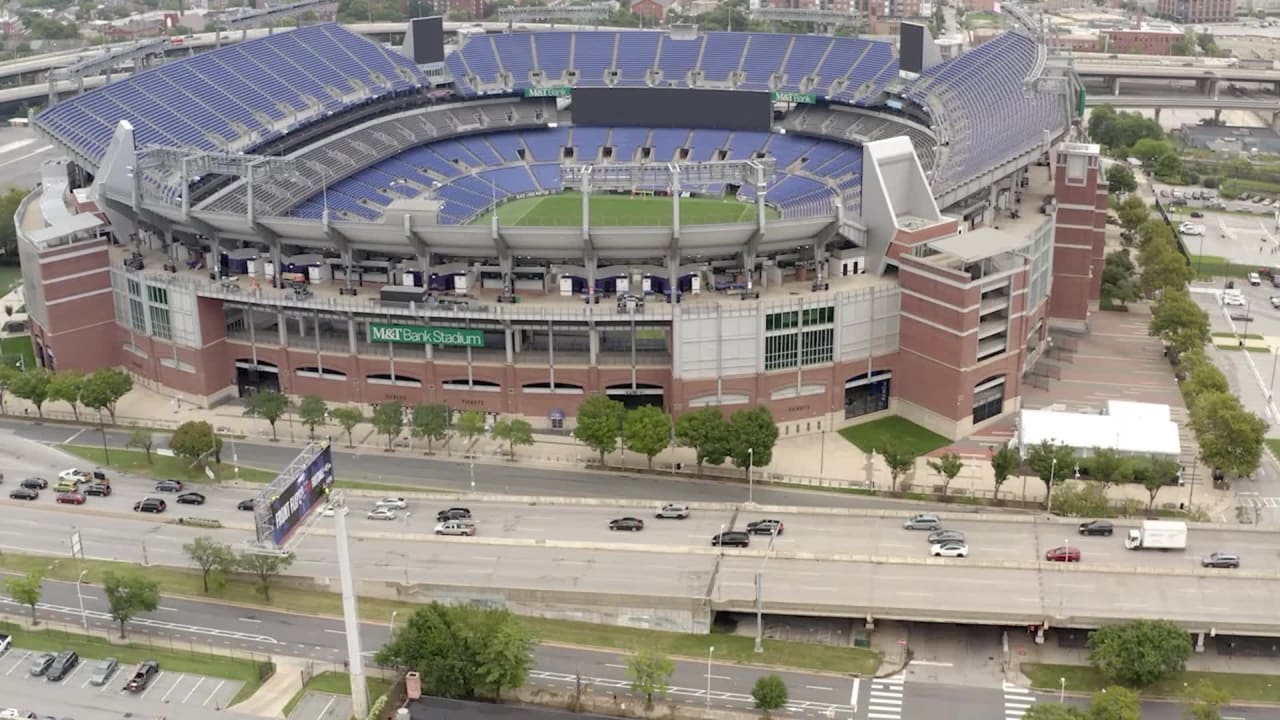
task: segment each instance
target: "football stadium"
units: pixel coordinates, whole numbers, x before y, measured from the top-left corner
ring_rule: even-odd
[[[1024,377],[1056,332],[1083,332],[1099,289],[1106,204],[1098,150],[1080,135],[1083,92],[1068,63],[1050,54],[1031,21],[946,59],[923,26],[904,22],[897,38],[697,30],[532,29],[454,34],[439,17],[410,21],[402,47],[383,45],[335,23],[305,26],[172,59],[55,101],[34,118],[34,126],[64,153],[18,210],[19,245],[38,361],[53,369],[123,366],[148,386],[204,406],[265,389],[347,403],[427,402],[527,417],[539,427],[568,428],[583,397],[603,392],[631,406],[657,403],[673,413],[704,406],[768,405],[787,433],[815,432],[896,412],[948,436],[960,436],[1017,408]]]

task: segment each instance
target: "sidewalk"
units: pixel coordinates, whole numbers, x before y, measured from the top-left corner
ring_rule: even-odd
[[[272,718],[284,718],[283,708],[303,686],[302,675],[307,666],[307,661],[282,656],[272,658],[276,665],[274,674],[248,699],[236,705],[234,709],[238,712]]]

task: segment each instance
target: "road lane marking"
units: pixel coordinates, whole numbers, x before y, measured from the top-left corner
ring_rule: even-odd
[[[226,639],[232,639],[271,645],[279,645],[278,641],[272,637],[211,628],[146,618],[136,618],[129,621],[129,625],[151,628],[177,633],[205,635]],[[77,619],[82,616],[81,611],[77,608],[41,603],[37,603],[37,609],[59,614],[74,615]],[[115,624],[109,613],[86,609],[83,614],[86,619]],[[8,605],[25,608],[29,607],[6,596],[0,596],[0,605]]]
[[[854,713],[856,713],[857,707],[857,700],[860,688],[861,678],[854,678],[852,684],[850,699],[850,705],[853,709]]]
[[[345,631],[341,630],[331,629],[327,628],[323,630],[326,633],[342,635],[345,635]]]
[[[574,674],[535,670],[531,670],[528,676],[533,681],[546,680],[548,685],[556,683],[572,684],[580,680],[595,686],[617,688],[620,694],[630,694],[631,681],[608,678],[581,676]],[[699,702],[705,702],[708,697],[726,707],[754,706],[754,700],[751,695],[712,690],[709,697],[705,688],[668,687],[668,695],[697,698]],[[854,710],[853,706],[830,703],[790,700],[783,708],[790,711],[822,714],[831,717],[836,713],[851,714]]]
[[[183,699],[182,702],[184,704],[188,702],[191,697],[204,681],[206,678],[201,676],[198,681],[191,689]]]
[[[946,667],[954,667],[954,663],[948,662],[931,661],[921,660],[912,660],[910,664],[915,665],[925,666]]]
[[[5,674],[7,676],[9,675],[23,663],[27,657],[29,657],[31,653],[26,651]]]
[[[45,145],[33,152],[31,152],[0,164],[0,168],[10,165],[15,163],[38,155],[48,150],[54,149],[52,145]]]
[[[185,674],[180,674],[178,678],[175,682],[165,694],[161,699],[161,702],[167,702],[170,695],[180,686],[182,682],[185,678]]]
[[[331,696],[328,702],[320,713],[315,717],[322,718],[326,717],[336,700],[338,696]]]
[[[621,664],[605,663],[604,665],[607,667],[623,669],[627,669],[627,666]]]
[[[211,691],[206,699],[201,706],[203,707],[207,705],[215,696],[218,691],[222,688],[226,681],[223,680]]]
[[[733,679],[729,676],[723,676],[711,674],[704,674],[704,677],[710,678],[712,679],[729,680]]]
[[[160,611],[173,612],[180,612],[180,610],[176,608],[169,607],[163,606],[158,606],[156,609]]]
[[[808,689],[826,691],[831,691],[834,689],[830,687],[821,686],[805,685],[804,687]]]
[[[146,699],[150,692],[154,690],[166,673],[162,670],[151,682],[143,693],[141,697],[144,701]]]
[[[262,623],[262,620],[259,619],[242,617],[238,620],[242,622],[253,623]]]

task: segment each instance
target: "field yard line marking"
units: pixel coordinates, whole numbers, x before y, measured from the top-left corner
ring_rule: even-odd
[[[211,691],[206,699],[201,706],[203,707],[207,705],[214,697],[218,691],[222,688],[226,681],[223,680]]]

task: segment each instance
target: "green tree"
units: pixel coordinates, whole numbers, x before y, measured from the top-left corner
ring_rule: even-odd
[[[927,466],[943,479],[943,496],[948,494],[950,484],[964,468],[964,463],[958,454],[954,452],[947,452],[935,459],[927,461]]]
[[[314,440],[316,427],[325,425],[328,414],[328,405],[319,395],[307,395],[302,398],[299,404],[297,412],[299,421],[308,428],[310,437]]]
[[[650,649],[643,649],[630,656],[627,660],[627,673],[630,678],[632,691],[645,697],[647,707],[652,707],[654,695],[664,695],[668,691],[675,666],[671,659],[658,651]]]
[[[148,428],[134,425],[131,429],[130,436],[126,443],[126,447],[141,449],[145,451],[147,464],[151,464],[152,460],[152,450],[154,442],[153,432]]]
[[[695,449],[697,472],[701,475],[704,461],[716,465],[722,464],[729,454],[732,444],[732,440],[728,424],[718,407],[705,407],[687,411],[678,417],[673,431],[678,445]]]
[[[14,380],[10,387],[11,394],[26,400],[34,405],[37,411],[38,417],[43,418],[43,404],[49,399],[49,389],[52,379],[52,373],[43,368],[32,368],[18,375]]]
[[[1228,393],[1230,390],[1228,382],[1222,371],[1212,364],[1204,354],[1203,349],[1197,348],[1180,355],[1178,364],[1184,378],[1180,388],[1189,409],[1194,407],[1200,398],[1216,393]]]
[[[1266,421],[1242,407],[1237,397],[1226,393],[1210,393],[1198,399],[1190,412],[1190,422],[1200,445],[1201,457],[1207,465],[1237,476],[1247,476],[1253,474],[1260,464],[1263,450],[1263,437],[1267,428]]]
[[[447,605],[434,602],[417,608],[375,656],[375,663],[403,672],[414,671],[420,672],[424,693],[449,698],[470,698],[485,690],[496,697],[504,689],[522,685],[532,664],[533,638],[521,620],[507,610],[483,608],[466,605]]]
[[[1181,159],[1177,153],[1171,151],[1162,155],[1157,159],[1156,166],[1156,175],[1158,179],[1166,182],[1177,183],[1182,181],[1183,171],[1183,164]]]
[[[355,427],[365,419],[363,412],[359,407],[353,406],[345,406],[335,408],[330,411],[330,415],[341,426],[348,436],[348,446],[353,448],[354,444],[352,432]]]
[[[1131,155],[1141,160],[1144,164],[1149,166],[1154,164],[1163,156],[1174,152],[1174,146],[1168,141],[1163,139],[1143,138],[1134,144],[1129,151]]]
[[[15,602],[29,607],[33,625],[38,625],[37,606],[41,599],[43,578],[40,573],[33,571],[25,575],[7,578],[5,582],[6,589]]]
[[[1120,202],[1116,212],[1118,220],[1124,229],[1133,232],[1151,217],[1150,209],[1138,195],[1130,195]]]
[[[1202,348],[1210,339],[1210,325],[1207,313],[1197,305],[1185,288],[1168,288],[1161,296],[1153,308],[1149,329],[1150,334],[1161,338],[1167,345],[1170,357],[1175,360],[1185,353],[1193,349]]]
[[[1022,720],[1091,720],[1087,713],[1073,706],[1053,703],[1038,703],[1030,706],[1022,717]]]
[[[744,479],[752,466],[768,466],[772,460],[772,453],[779,434],[778,428],[768,407],[758,406],[753,408],[738,410],[731,415],[728,422],[731,442],[731,451],[730,456],[735,466],[745,469]]]
[[[258,582],[258,589],[266,602],[271,602],[270,593],[271,585],[275,578],[293,564],[295,557],[293,553],[278,554],[251,552],[246,552],[237,556],[235,564],[238,569],[253,576]]]
[[[227,573],[234,571],[236,567],[236,555],[230,546],[218,542],[207,536],[196,537],[191,543],[184,544],[183,549],[188,557],[199,569],[201,573],[204,593],[209,593],[211,577],[216,585],[221,585]]]
[[[587,397],[578,407],[576,423],[573,433],[576,439],[599,453],[599,463],[605,465],[605,455],[617,449],[625,415],[625,408],[621,402],[608,398],[605,394],[596,393]]]
[[[222,441],[216,434],[208,421],[187,421],[178,427],[171,436],[169,442],[169,447],[176,455],[196,461],[206,458],[211,454],[217,454],[221,447]]]
[[[1135,192],[1137,186],[1136,179],[1131,169],[1124,162],[1117,162],[1111,164],[1106,173],[1109,191],[1114,194]]]
[[[65,402],[72,408],[75,421],[79,421],[80,396],[85,380],[84,374],[76,370],[67,370],[54,373],[50,378],[48,389],[48,399]]]
[[[1157,240],[1142,246],[1139,257],[1142,268],[1139,280],[1142,291],[1149,296],[1153,296],[1159,291],[1184,288],[1194,277],[1194,272],[1187,260],[1178,250],[1173,241]]]
[[[1223,720],[1219,708],[1230,703],[1231,699],[1229,694],[1214,686],[1209,680],[1201,680],[1188,688],[1183,692],[1188,704],[1187,711],[1187,720]]]
[[[751,693],[756,708],[763,711],[765,718],[769,717],[770,713],[785,706],[788,700],[788,693],[786,685],[782,678],[775,673],[757,678]]]
[[[4,364],[0,364],[0,413],[7,413],[7,409],[5,406],[5,395],[11,392],[11,387],[19,372],[16,368]]]
[[[29,188],[14,187],[0,194],[0,253],[8,257],[17,257],[17,236],[14,224],[14,218],[19,205],[24,197],[30,192]]]
[[[1091,478],[1101,484],[1104,490],[1111,486],[1127,481],[1131,476],[1127,459],[1119,455],[1114,449],[1094,447],[1092,456],[1088,460],[1089,473]]]
[[[1126,248],[1108,253],[1105,259],[1101,287],[1102,295],[1123,305],[1140,298],[1141,294],[1140,289],[1135,279],[1136,269]]]
[[[1074,451],[1063,443],[1054,444],[1045,439],[1039,443],[1031,446],[1027,451],[1027,465],[1046,485],[1047,497],[1052,497],[1053,483],[1058,481],[1074,472],[1076,457]]]
[[[519,418],[510,419],[506,418],[501,418],[494,423],[492,431],[493,437],[508,444],[510,459],[515,459],[514,447],[519,446],[532,446],[534,442],[532,427],[529,422]]]
[[[653,470],[653,457],[670,445],[672,430],[671,418],[660,406],[646,405],[629,410],[625,415],[622,434],[624,443],[627,449],[644,455],[647,459],[648,469]]]
[[[403,403],[397,399],[380,403],[375,407],[371,419],[372,424],[377,433],[387,436],[387,450],[392,451],[394,441],[402,432],[404,425],[404,412]]]
[[[1021,465],[1022,459],[1017,450],[1006,446],[992,454],[990,461],[994,476],[995,494],[998,499],[1000,488]]]
[[[461,413],[455,425],[456,432],[466,440],[466,449],[469,450],[475,438],[482,436],[486,430],[486,415],[482,412],[475,409]]]
[[[130,392],[133,387],[132,376],[122,370],[115,368],[105,368],[96,371],[87,376],[81,389],[80,398],[81,404],[98,412],[107,411],[113,424],[116,422],[116,409],[118,401]]]
[[[429,455],[433,452],[433,443],[446,437],[450,420],[450,412],[447,406],[440,404],[418,404],[413,407],[411,414],[411,433],[415,439],[427,438]]]
[[[1134,465],[1134,473],[1135,479],[1142,484],[1149,494],[1148,510],[1152,509],[1157,496],[1160,490],[1174,482],[1180,469],[1178,463],[1169,459],[1152,456],[1144,463]]]
[[[1090,664],[1109,681],[1133,688],[1141,689],[1175,673],[1182,672],[1193,650],[1188,633],[1169,621],[1137,620],[1121,624],[1103,626],[1091,635],[1088,642]]]
[[[158,583],[137,572],[128,572],[123,574],[107,571],[103,576],[103,591],[109,606],[109,613],[113,620],[119,623],[121,639],[126,637],[126,626],[128,621],[140,614],[154,611],[158,606],[160,595]]]
[[[913,453],[903,444],[895,438],[890,438],[880,452],[891,473],[891,491],[896,493],[899,479],[915,467],[917,456]]]
[[[269,423],[272,433],[272,442],[277,441],[276,428],[276,423],[284,414],[289,406],[288,398],[282,393],[272,390],[261,390],[252,394],[244,399],[245,409],[244,414],[248,416],[256,416],[264,419]]]
[[[1089,720],[1141,720],[1141,702],[1138,693],[1125,687],[1114,685],[1094,694],[1091,698],[1089,708]]]

